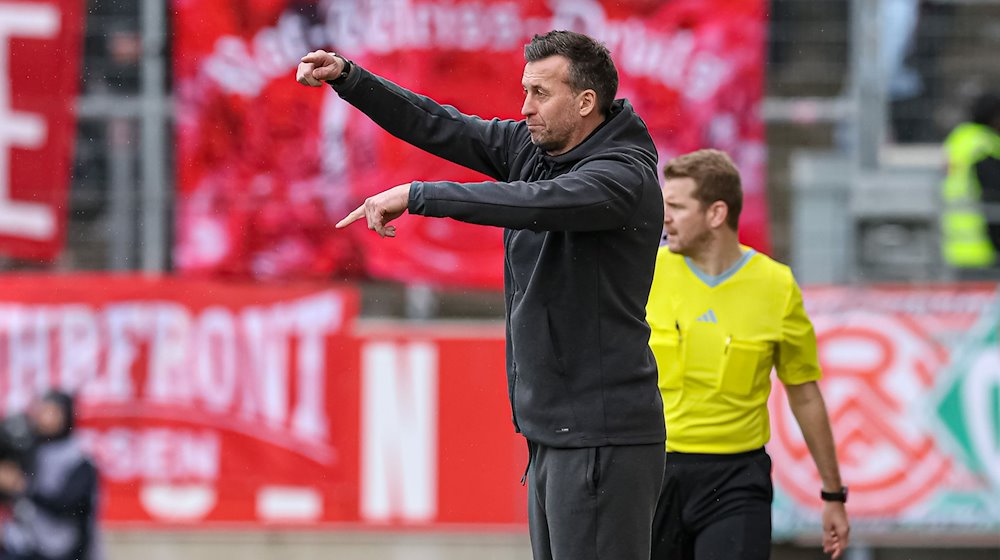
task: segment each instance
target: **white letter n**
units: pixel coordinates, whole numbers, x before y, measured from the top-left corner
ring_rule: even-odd
[[[364,519],[372,521],[389,521],[397,518],[407,521],[430,521],[437,511],[437,356],[435,347],[429,343],[417,343],[402,345],[386,342],[366,344],[362,356],[362,417],[361,514]]]

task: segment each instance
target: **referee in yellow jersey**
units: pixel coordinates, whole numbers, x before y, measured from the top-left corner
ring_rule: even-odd
[[[848,544],[847,489],[841,481],[829,419],[817,381],[821,376],[813,327],[804,309],[800,290],[789,268],[739,243],[737,233],[743,197],[739,172],[724,151],[702,150],[672,159],[664,168],[665,241],[659,251],[646,317],[652,331],[650,343],[657,360],[667,434],[665,475],[653,528],[653,560],[750,560],[770,558],[771,539],[772,465],[764,447],[770,436],[767,404],[772,367],[788,392],[789,402],[823,482],[817,493],[824,501],[822,546],[834,558],[840,558]]]

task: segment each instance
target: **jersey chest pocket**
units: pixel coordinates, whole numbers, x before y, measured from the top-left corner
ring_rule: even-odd
[[[744,396],[751,393],[760,372],[768,365],[770,345],[764,342],[742,340],[730,338],[726,341],[717,388],[720,392]],[[771,368],[766,367],[768,375]]]
[[[680,389],[683,384],[683,352],[679,332],[675,330],[665,330],[663,331],[654,331],[651,336],[649,344],[654,354],[658,369],[658,385],[661,390]]]

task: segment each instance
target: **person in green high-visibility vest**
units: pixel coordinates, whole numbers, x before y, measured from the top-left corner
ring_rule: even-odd
[[[976,98],[971,107],[970,120],[959,124],[945,140],[944,146],[948,161],[948,173],[943,185],[942,250],[945,263],[955,270],[959,279],[982,279],[1000,276],[998,264],[998,249],[1000,245],[1000,93],[985,93]]]

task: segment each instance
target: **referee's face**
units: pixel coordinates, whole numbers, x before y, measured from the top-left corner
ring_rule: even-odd
[[[666,179],[662,189],[664,204],[664,229],[667,235],[667,245],[672,252],[691,257],[696,255],[707,246],[711,237],[711,232],[707,211],[693,195],[697,186],[692,178],[685,177]]]

